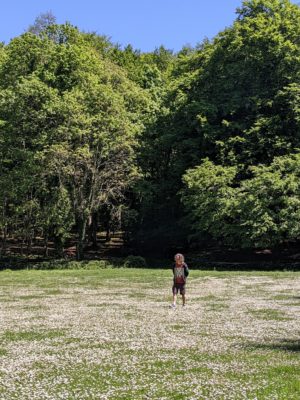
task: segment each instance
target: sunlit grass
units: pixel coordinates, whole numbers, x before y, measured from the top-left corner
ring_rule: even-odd
[[[0,400],[23,399],[70,399],[87,400],[92,399],[181,400],[240,400],[298,400],[300,396],[300,346],[299,337],[300,315],[299,310],[300,274],[288,272],[241,272],[191,271],[187,286],[187,308],[181,307],[180,297],[176,310],[170,309],[172,277],[171,270],[119,269],[106,269],[100,270],[21,271],[0,273],[1,306],[0,359]]]

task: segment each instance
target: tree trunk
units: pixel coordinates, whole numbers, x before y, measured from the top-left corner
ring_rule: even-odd
[[[3,256],[6,254],[7,236],[7,226],[5,222],[6,220],[6,198],[4,198],[3,203],[3,208],[2,219],[4,223],[3,229],[2,232],[2,239],[1,252],[1,256]]]
[[[97,248],[97,240],[98,222],[98,217],[97,213],[94,213],[93,217],[92,226],[92,239],[93,247],[96,248]]]
[[[54,236],[53,241],[54,239],[54,245],[56,253],[59,257],[63,257],[63,241],[61,237],[59,236]]]
[[[78,222],[78,233],[77,252],[77,260],[82,260],[84,255],[84,249],[83,251],[86,232],[87,223],[87,219],[79,219]]]
[[[27,257],[31,255],[32,249],[32,238],[29,236],[27,239]]]
[[[48,257],[49,253],[48,248],[49,250],[48,245],[48,233],[46,233],[44,239],[44,257]]]
[[[93,249],[97,249],[98,246],[97,241],[98,223],[98,217],[97,213],[93,213],[91,217],[90,216],[89,233],[89,242],[93,243],[92,244]]]
[[[24,251],[23,252],[24,246],[24,238],[22,235],[22,239],[20,249],[21,257],[23,257]]]
[[[111,234],[109,222],[106,226],[106,235],[105,242],[109,242],[111,239]]]
[[[3,228],[2,242],[1,247],[1,256],[5,256],[6,255],[7,239],[7,229],[6,224]]]

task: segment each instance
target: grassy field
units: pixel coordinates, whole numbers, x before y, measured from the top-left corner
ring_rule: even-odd
[[[179,301],[176,310],[168,308],[171,301],[171,271],[161,270],[115,269],[60,271],[4,271],[0,273],[0,400],[85,399],[162,399],[213,399],[271,399],[300,400],[300,274],[290,272],[238,273],[191,271],[187,288],[187,306],[182,308]]]

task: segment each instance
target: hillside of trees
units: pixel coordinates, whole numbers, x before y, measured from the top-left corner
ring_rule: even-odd
[[[80,31],[69,23],[58,25],[51,14],[41,15],[26,32],[0,47],[0,205],[1,257],[6,255],[10,240],[17,240],[29,253],[37,237],[43,242],[45,257],[51,242],[56,248],[56,256],[60,257],[71,238],[76,238],[77,258],[83,259],[87,245],[97,247],[97,233],[105,231],[122,231],[125,246],[134,254],[157,254],[175,249],[199,249],[214,245],[240,249],[263,249],[300,243],[300,7],[287,0],[245,0],[237,10],[235,22],[211,40],[206,40],[195,47],[184,47],[178,54],[161,46],[150,53],[144,53],[129,46],[122,48],[104,36]]]

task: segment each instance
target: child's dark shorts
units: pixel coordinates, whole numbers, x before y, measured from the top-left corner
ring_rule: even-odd
[[[181,295],[185,295],[185,283],[174,283],[172,289],[173,294],[178,294],[178,290],[179,291]]]

